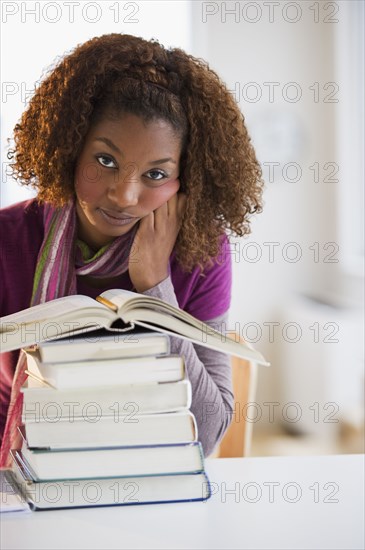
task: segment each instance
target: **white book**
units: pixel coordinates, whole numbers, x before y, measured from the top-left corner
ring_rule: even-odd
[[[44,450],[33,450],[28,448],[24,441],[21,451],[12,451],[20,453],[21,458],[35,480],[48,480],[97,478],[129,476],[192,473],[203,471],[204,467],[204,459],[202,447],[200,442],[196,442],[173,445],[158,445],[89,449],[48,451]]]
[[[47,383],[55,388],[61,389],[84,388],[95,388],[101,385],[133,384],[167,382],[177,381],[184,378],[184,361],[182,357],[174,355],[159,357],[122,358],[114,359],[103,359],[84,361],[70,361],[65,363],[55,362],[41,362],[39,351],[26,351],[27,359],[27,371],[31,376]]]
[[[121,358],[169,355],[170,351],[170,341],[168,335],[151,331],[134,330],[130,333],[120,332],[110,332],[108,333],[104,330],[85,332],[78,335],[70,335],[57,340],[46,341],[41,343],[37,346],[41,360],[45,362],[61,362]]]
[[[173,412],[190,408],[192,393],[190,381],[186,378],[177,382],[104,386],[93,388],[67,389],[63,390],[46,387],[39,382],[32,381],[32,387],[23,386],[21,390],[23,394],[22,422],[55,421],[63,417],[72,417],[76,418],[89,417],[92,421],[96,414],[100,416],[116,415],[132,418],[137,414]]]
[[[75,295],[60,298],[41,304],[2,318],[0,324],[1,349],[4,352],[26,347],[37,343],[59,338],[68,334],[74,334],[102,328],[113,330],[113,324],[121,320],[125,325],[121,330],[131,330],[136,325],[182,338],[203,346],[225,353],[238,356],[265,365],[269,364],[260,353],[243,342],[235,341],[215,330],[186,312],[159,299],[120,289],[113,289],[103,293],[95,300],[87,296]]]
[[[95,409],[94,417],[86,416],[79,418],[75,417],[51,419],[47,421],[27,421],[23,426],[27,443],[29,448],[70,449],[92,447],[123,446],[139,445],[170,444],[197,441],[197,425],[193,414],[189,410],[160,414],[143,414],[100,416],[99,411]]]

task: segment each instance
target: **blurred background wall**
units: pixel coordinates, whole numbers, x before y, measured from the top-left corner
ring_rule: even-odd
[[[30,97],[35,83],[50,64],[77,44],[93,36],[111,32],[122,32],[157,40],[166,46],[177,46],[205,60],[222,78],[240,106],[262,167],[266,185],[263,213],[253,218],[251,235],[242,239],[232,239],[231,250],[234,272],[234,285],[229,326],[263,352],[273,366],[259,370],[256,401],[240,413],[253,424],[254,438],[253,454],[277,454],[363,451],[364,400],[363,293],[364,243],[363,239],[364,63],[364,3],[356,0],[331,2],[283,1],[189,2],[174,1],[107,2],[2,2],[2,162],[1,207],[29,197],[29,192],[21,188],[7,176],[6,140]]]

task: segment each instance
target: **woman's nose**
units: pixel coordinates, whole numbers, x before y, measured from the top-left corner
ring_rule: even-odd
[[[111,199],[121,208],[138,204],[140,189],[138,178],[134,173],[127,169],[128,170],[122,170],[116,174],[112,184],[109,186],[108,191],[109,198]]]

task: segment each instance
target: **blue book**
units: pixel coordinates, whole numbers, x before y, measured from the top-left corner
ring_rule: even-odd
[[[35,481],[26,469],[17,454],[13,453],[15,468],[7,473],[8,482],[15,485],[22,497],[29,505],[32,510],[41,510],[109,506],[132,505],[200,501],[207,500],[211,495],[211,489],[208,477],[204,471],[190,474],[177,474],[104,478],[75,479],[46,481]]]

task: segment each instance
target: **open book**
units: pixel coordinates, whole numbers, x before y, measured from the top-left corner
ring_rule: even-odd
[[[103,293],[95,299],[81,295],[75,295],[59,298],[4,317],[0,319],[0,352],[10,351],[50,340],[103,328],[120,331],[129,331],[134,329],[135,324],[156,331],[166,333],[221,352],[241,357],[268,366],[269,364],[260,353],[243,343],[237,342],[218,332],[181,309],[172,306],[159,299],[120,289],[113,289]],[[124,324],[122,328],[112,327],[120,319]]]

